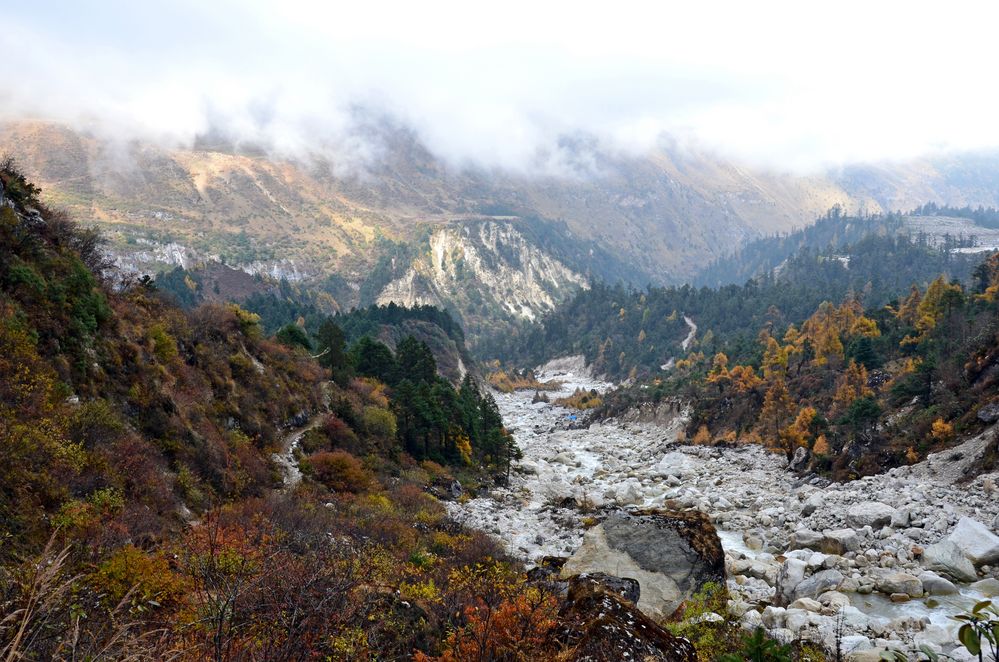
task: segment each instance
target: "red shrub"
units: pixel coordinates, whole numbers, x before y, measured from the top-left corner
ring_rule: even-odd
[[[309,462],[314,478],[334,491],[344,491],[354,493],[361,493],[367,491],[373,484],[373,475],[362,464],[359,460],[349,453],[341,450],[330,452],[320,452],[310,457]]]

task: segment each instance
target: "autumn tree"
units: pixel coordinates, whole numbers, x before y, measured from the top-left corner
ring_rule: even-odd
[[[758,421],[761,434],[770,439],[771,443],[779,444],[781,440],[781,434],[785,427],[792,421],[796,411],[796,407],[783,379],[777,379],[770,387],[765,395],[763,406]],[[793,454],[793,449],[784,448],[789,460]]]

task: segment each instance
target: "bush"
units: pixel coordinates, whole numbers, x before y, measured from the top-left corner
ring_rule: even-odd
[[[347,423],[336,415],[330,414],[325,417],[321,425],[321,431],[326,436],[330,443],[334,447],[351,449],[357,447],[358,439],[355,433]]]
[[[362,493],[372,488],[374,478],[370,471],[364,468],[361,462],[351,454],[341,450],[329,452],[321,452],[309,457],[308,464],[313,478],[330,489],[339,492]]]
[[[112,607],[128,595],[133,608],[144,609],[175,604],[180,598],[183,588],[180,578],[171,571],[168,561],[160,556],[151,556],[130,544],[116,551],[109,559],[102,563],[91,577],[95,588],[106,594],[107,606]]]
[[[396,419],[393,413],[387,409],[380,407],[369,406],[364,408],[362,417],[365,428],[369,434],[382,439],[393,439],[396,435],[397,428]]]
[[[305,330],[296,324],[289,324],[279,329],[275,335],[275,339],[282,344],[289,347],[293,347],[298,346],[310,351],[312,350],[312,344]]]

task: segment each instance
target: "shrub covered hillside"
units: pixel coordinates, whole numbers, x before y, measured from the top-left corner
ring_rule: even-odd
[[[438,497],[461,492],[456,475],[473,484],[514,451],[492,404],[469,379],[457,388],[439,377],[427,345],[404,338],[394,352],[369,337],[348,348],[338,326],[324,322],[316,338],[291,329],[268,339],[254,315],[234,305],[205,305],[187,313],[165,302],[150,281],[120,282],[101,260],[99,237],[39,203],[38,192],[7,162],[0,174],[0,660],[299,660],[429,659],[470,659],[471,651],[490,650],[493,659],[553,659],[570,645],[552,636],[559,602],[543,585],[531,585],[484,534],[467,531],[451,521]]]

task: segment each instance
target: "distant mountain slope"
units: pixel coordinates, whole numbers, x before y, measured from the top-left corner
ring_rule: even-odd
[[[741,167],[713,154],[665,142],[645,155],[624,155],[583,136],[562,141],[559,173],[528,174],[452,166],[430,153],[410,130],[383,118],[369,118],[362,136],[374,157],[362,164],[337,155],[289,161],[207,138],[186,149],[167,149],[147,142],[114,142],[52,123],[23,121],[0,125],[0,152],[10,152],[43,189],[43,199],[82,220],[102,226],[120,266],[144,273],[159,273],[180,265],[190,270],[218,262],[275,283],[284,279],[326,292],[333,300],[326,308],[345,310],[378,302],[431,302],[457,313],[474,347],[483,331],[508,331],[517,319],[541,315],[591,280],[640,286],[688,283],[704,266],[756,238],[807,226],[836,204],[845,214],[859,209],[871,214],[906,203],[909,209],[925,202],[999,205],[999,160],[985,155],[853,168],[805,177]],[[253,282],[227,289],[225,281],[209,278],[215,299],[241,298]],[[482,228],[504,240],[483,242]]]
[[[175,242],[206,256],[216,255],[239,265],[293,259],[302,273],[335,269],[359,275],[370,262],[379,236],[408,241],[421,226],[497,217],[530,217],[561,222],[579,242],[596,242],[638,272],[630,277],[660,283],[681,281],[700,264],[751,237],[804,225],[833,205],[877,207],[873,199],[855,197],[829,177],[796,177],[741,168],[710,154],[668,145],[642,156],[625,156],[582,138],[563,144],[567,162],[562,175],[526,175],[471,168],[456,169],[436,158],[407,130],[384,120],[372,121],[368,137],[378,156],[361,171],[333,158],[296,163],[207,143],[173,150],[135,142],[120,146],[56,124],[37,122],[9,123],[0,128],[0,151],[10,151],[45,190],[46,199],[83,218],[120,228],[120,252],[138,252],[128,241]]]

